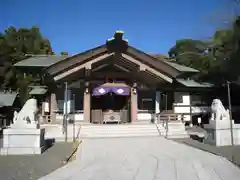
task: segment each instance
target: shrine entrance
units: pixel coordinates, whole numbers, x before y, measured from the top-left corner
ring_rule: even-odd
[[[104,84],[94,88],[92,92],[91,101],[91,122],[94,123],[125,123],[130,122],[130,90],[131,90],[129,86],[123,83],[106,83]]]

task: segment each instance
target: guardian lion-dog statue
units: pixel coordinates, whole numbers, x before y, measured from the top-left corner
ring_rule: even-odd
[[[223,105],[221,101],[222,100],[216,99],[214,99],[211,105],[211,119],[209,120],[217,121],[222,120],[226,121],[224,120],[229,120],[230,116],[229,115],[229,110],[226,110]]]
[[[25,124],[35,124],[39,123],[37,121],[37,114],[38,110],[37,105],[37,100],[32,98],[27,100],[22,108],[19,112],[19,113],[15,111],[14,114],[14,119],[13,117],[14,124],[16,123],[25,122]]]

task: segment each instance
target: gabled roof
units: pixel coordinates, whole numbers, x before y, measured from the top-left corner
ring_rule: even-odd
[[[173,67],[182,72],[191,72],[195,73],[200,72],[198,70],[194,69],[193,68],[178,64],[176,62],[166,61],[165,60],[166,63]]]
[[[41,95],[45,94],[48,90],[47,91],[47,87],[43,86],[32,86],[32,88],[30,92],[28,93],[31,95]]]
[[[16,98],[18,93],[16,92],[0,92],[0,107],[7,106],[12,106]]]
[[[96,57],[109,53],[108,49],[107,49],[106,45],[102,45],[84,52],[67,58],[52,65],[46,68],[47,72],[51,75],[56,74],[63,71],[73,67],[77,65],[83,64]],[[159,71],[163,71],[167,74],[169,74],[170,73],[173,77],[176,76],[182,72],[178,69],[167,63],[163,61],[160,61],[156,58],[146,53],[131,46],[128,46],[128,47],[125,53],[137,59],[141,62],[150,66],[155,69]]]
[[[123,34],[123,33],[116,32],[113,39],[107,40],[106,44],[97,47],[73,56],[69,57],[50,66],[46,68],[46,71],[51,75],[55,75],[62,72],[66,71],[75,67],[86,63],[90,61],[95,58],[114,52],[115,54],[119,54],[123,53],[150,67],[154,69],[171,77],[177,77],[177,76],[186,72],[197,73],[198,71],[192,68],[187,67],[182,65],[180,65],[174,62],[171,62],[164,57],[159,55],[151,55],[133,47],[127,44],[129,42],[122,38]]]
[[[133,58],[143,64],[148,66],[158,72],[160,72],[170,77],[174,78],[179,76],[186,72],[197,73],[198,71],[194,69],[184,66],[168,60],[164,56],[156,55],[151,55],[133,47],[129,45],[127,41],[121,38],[123,36],[122,32],[116,32],[113,39],[109,40],[105,44],[75,55],[69,57],[67,56],[39,56],[30,58],[17,63],[13,66],[18,67],[27,67],[25,66],[34,67],[41,67],[45,68],[46,72],[51,75],[54,76],[61,73],[73,68],[87,63],[99,57],[107,55],[111,53],[118,54],[124,53],[131,58]]]
[[[43,55],[39,56],[34,56],[27,59],[21,61],[13,65],[16,67],[27,67],[25,66],[30,67],[30,66],[33,67],[48,67],[54,64],[67,58],[69,56],[62,55],[64,56],[47,55]]]
[[[170,59],[167,55],[157,54],[153,54],[151,55],[161,61],[163,61],[179,71],[184,72],[191,72],[195,73],[199,72],[199,71],[193,68],[186,66],[178,64],[174,59]]]
[[[196,80],[192,80],[188,79],[190,80],[184,79],[176,79],[177,82],[187,87],[202,88],[210,88],[214,87],[214,85],[210,83],[200,82],[194,81]]]

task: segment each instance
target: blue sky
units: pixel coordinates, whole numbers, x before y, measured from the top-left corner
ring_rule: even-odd
[[[212,15],[220,12],[225,0],[203,0],[199,1],[195,0],[123,0],[119,1],[109,0],[40,0],[5,0],[1,1],[0,14],[1,19],[0,24],[0,32],[9,26],[22,27],[30,27],[37,24],[43,35],[50,40],[53,48],[56,53],[63,51],[67,51],[72,55],[105,43],[106,39],[111,38],[115,30],[124,30],[125,34],[125,38],[129,40],[129,44],[150,53],[167,53],[170,48],[174,45],[177,39],[188,38],[198,38],[203,39],[208,37],[214,32],[216,25],[214,21],[219,21],[211,17]]]

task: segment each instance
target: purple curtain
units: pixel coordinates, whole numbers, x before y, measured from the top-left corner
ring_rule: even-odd
[[[113,92],[118,95],[127,96],[130,94],[130,88],[128,87],[112,87],[111,91],[112,89],[112,93]]]
[[[94,96],[98,96],[108,94],[106,93],[111,92],[111,87],[106,87],[100,86],[96,88],[94,88],[92,96],[93,95]]]
[[[112,87],[100,86],[95,88],[94,87],[93,94],[91,95],[96,96],[98,96],[108,94],[106,93],[112,92],[118,95],[127,96],[130,94],[130,88],[128,87]]]

